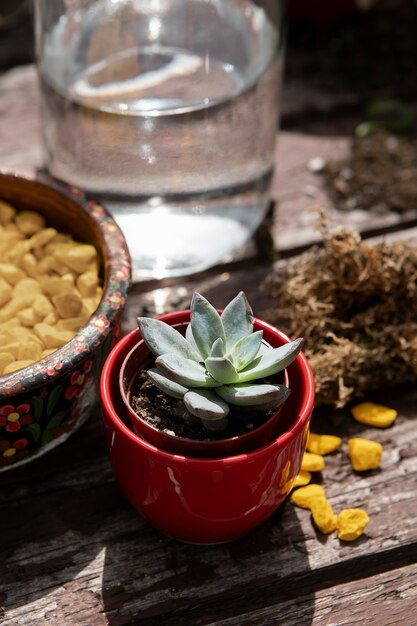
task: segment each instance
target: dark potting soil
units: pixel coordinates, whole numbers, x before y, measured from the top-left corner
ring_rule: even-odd
[[[131,405],[137,414],[149,424],[162,431],[185,438],[197,440],[216,440],[228,438],[244,434],[260,426],[273,415],[274,411],[262,412],[244,410],[245,417],[241,418],[243,413],[241,408],[231,408],[228,417],[229,426],[222,431],[210,432],[205,429],[200,419],[191,415],[187,410],[183,402],[165,395],[148,379],[145,371],[140,371],[133,385],[131,396]]]
[[[348,159],[343,161],[331,161],[326,164],[323,174],[326,187],[334,203],[335,207],[342,210],[363,209],[379,213],[384,213],[390,211],[405,212],[417,208],[417,141],[415,136],[402,136],[380,131],[364,137],[353,139],[351,153]]]

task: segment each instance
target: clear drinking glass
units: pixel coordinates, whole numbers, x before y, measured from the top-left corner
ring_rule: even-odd
[[[134,278],[181,275],[199,271],[228,258],[248,240],[263,219],[268,204],[279,112],[279,97],[283,58],[283,30],[284,0],[53,0],[35,0],[36,49],[42,97],[42,115],[46,165],[52,177],[80,187],[104,201],[124,231],[134,262]]]

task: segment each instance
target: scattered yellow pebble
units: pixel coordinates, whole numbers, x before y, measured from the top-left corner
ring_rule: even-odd
[[[369,517],[364,510],[356,508],[357,509],[345,509],[340,512],[337,518],[338,538],[344,541],[353,541],[359,537],[363,532],[369,521]]]
[[[293,488],[296,488],[304,486],[309,484],[313,475],[310,472],[302,470],[300,470],[300,471],[295,478],[293,484]]]
[[[295,490],[291,495],[290,499],[295,505],[309,510],[314,499],[319,498],[325,498],[325,493],[323,487],[319,485],[315,484],[311,484],[304,487],[301,487]]]
[[[351,438],[348,442],[349,455],[352,467],[356,471],[364,471],[378,468],[380,464],[383,449],[382,445],[378,442],[362,438]]]
[[[397,416],[397,411],[388,407],[368,402],[364,402],[352,408],[351,412],[353,416],[358,422],[371,426],[382,428],[390,426],[395,420]]]
[[[308,438],[307,445],[307,450],[311,453],[322,455],[325,455],[333,452],[340,447],[342,440],[340,437],[329,435],[321,435],[310,433]]]
[[[311,512],[315,526],[324,534],[328,534],[336,530],[338,521],[338,517],[334,513],[329,501],[324,497],[317,497],[312,499],[311,504]]]
[[[325,464],[323,457],[321,455],[305,452],[303,456],[301,468],[303,471],[307,471],[311,472],[320,471],[324,468]]]

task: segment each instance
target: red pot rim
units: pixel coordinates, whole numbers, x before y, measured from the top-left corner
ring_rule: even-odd
[[[298,355],[296,360],[300,364],[306,388],[305,397],[297,418],[290,428],[269,443],[252,451],[236,455],[217,458],[190,457],[183,455],[171,453],[158,448],[136,434],[121,420],[113,403],[109,381],[113,375],[113,371],[117,370],[116,375],[118,381],[118,371],[123,360],[130,350],[129,345],[133,337],[140,336],[140,329],[134,329],[122,338],[111,351],[104,364],[100,381],[100,393],[102,401],[106,406],[106,412],[116,430],[122,431],[123,435],[129,438],[133,444],[142,446],[152,453],[167,459],[175,459],[182,464],[187,463],[195,465],[207,466],[207,464],[222,465],[226,462],[234,464],[250,458],[255,459],[276,448],[286,446],[289,440],[296,436],[307,424],[314,406],[314,382],[311,369],[306,358],[302,352]],[[287,335],[270,324],[259,319],[253,319],[265,330],[278,336],[285,343],[290,341]],[[169,313],[158,318],[168,323],[178,320],[179,315],[189,314],[188,309],[184,311]]]

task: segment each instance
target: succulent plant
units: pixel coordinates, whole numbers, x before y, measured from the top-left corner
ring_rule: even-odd
[[[220,315],[216,310],[202,295],[195,293],[192,298],[190,321],[184,337],[179,331],[164,322],[152,318],[138,317],[138,325],[142,336],[150,351],[156,356],[155,367],[147,371],[149,378],[161,391],[175,398],[182,400],[190,413],[201,419],[208,430],[220,430],[226,427],[230,405],[259,410],[277,409],[287,398],[291,390],[282,385],[259,382],[285,369],[296,357],[302,348],[303,338],[274,349],[262,341],[262,331],[253,332],[253,317],[251,308],[244,293],[240,292],[226,307]]]

